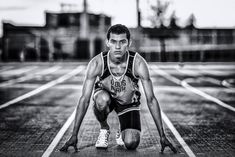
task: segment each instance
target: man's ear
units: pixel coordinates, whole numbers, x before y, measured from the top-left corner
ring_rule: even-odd
[[[107,38],[105,41],[106,42],[106,46],[109,47],[109,42]]]
[[[132,43],[132,40],[130,38],[128,46],[130,47]]]

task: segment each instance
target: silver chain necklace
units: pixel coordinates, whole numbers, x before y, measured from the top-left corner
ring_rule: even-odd
[[[123,81],[125,74],[126,73],[129,61],[129,52],[126,53],[128,53],[126,67],[125,72],[120,76],[119,77],[117,73],[113,73],[110,68],[109,61],[110,61],[109,56],[110,55],[108,51],[108,57],[107,55],[108,63],[108,67],[111,74],[112,78],[114,82],[120,82],[121,83]]]

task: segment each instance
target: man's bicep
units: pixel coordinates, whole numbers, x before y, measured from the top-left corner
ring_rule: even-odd
[[[150,78],[148,79],[141,80],[144,91],[147,101],[151,101],[152,98],[154,98],[154,95],[152,82]]]
[[[94,78],[90,79],[90,78],[86,79],[85,80],[83,86],[82,93],[82,95],[88,102],[90,98],[92,93],[95,80]]]
[[[135,74],[142,80],[148,80],[150,76],[149,75],[149,69],[147,63],[144,59],[144,58],[139,55],[136,56],[135,69],[134,67],[135,71]]]
[[[146,96],[146,98],[148,101],[152,99],[154,96],[153,91],[153,87],[149,72],[149,70],[147,64],[144,60],[142,60],[139,65],[138,72],[139,77],[142,83],[143,88]]]
[[[88,98],[89,100],[92,93],[94,84],[99,73],[99,69],[96,61],[92,60],[94,61],[92,61],[88,64],[85,78],[83,85],[82,94],[82,95],[88,102]]]

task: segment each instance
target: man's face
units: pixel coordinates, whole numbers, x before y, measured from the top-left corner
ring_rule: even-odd
[[[126,52],[129,46],[129,43],[127,38],[126,33],[120,34],[115,34],[111,33],[110,35],[110,39],[108,40],[107,41],[107,46],[109,47],[110,51],[111,54],[116,58],[121,58]]]

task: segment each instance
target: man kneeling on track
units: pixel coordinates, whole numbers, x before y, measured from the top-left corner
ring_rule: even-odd
[[[163,128],[160,107],[158,102],[153,92],[153,88],[149,73],[149,70],[146,61],[137,52],[129,51],[129,47],[131,44],[130,33],[127,27],[121,24],[117,24],[110,27],[107,33],[106,43],[109,51],[102,52],[91,60],[88,65],[82,91],[82,95],[77,106],[73,132],[70,138],[60,150],[66,152],[69,146],[73,146],[76,151],[77,149],[77,137],[79,129],[88,107],[94,86],[94,92],[93,96],[94,104],[93,108],[95,116],[99,122],[101,127],[98,138],[95,144],[96,148],[108,148],[108,140],[110,133],[110,129],[107,121],[107,117],[109,113],[115,110],[118,116],[120,124],[120,130],[117,131],[116,136],[116,141],[118,145],[124,145],[129,151],[137,148],[140,142],[141,123],[140,120],[140,97],[141,95],[139,90],[138,81],[141,80],[149,109],[156,125],[160,136],[161,149],[162,153],[168,145],[174,153],[178,152],[166,137]]]

